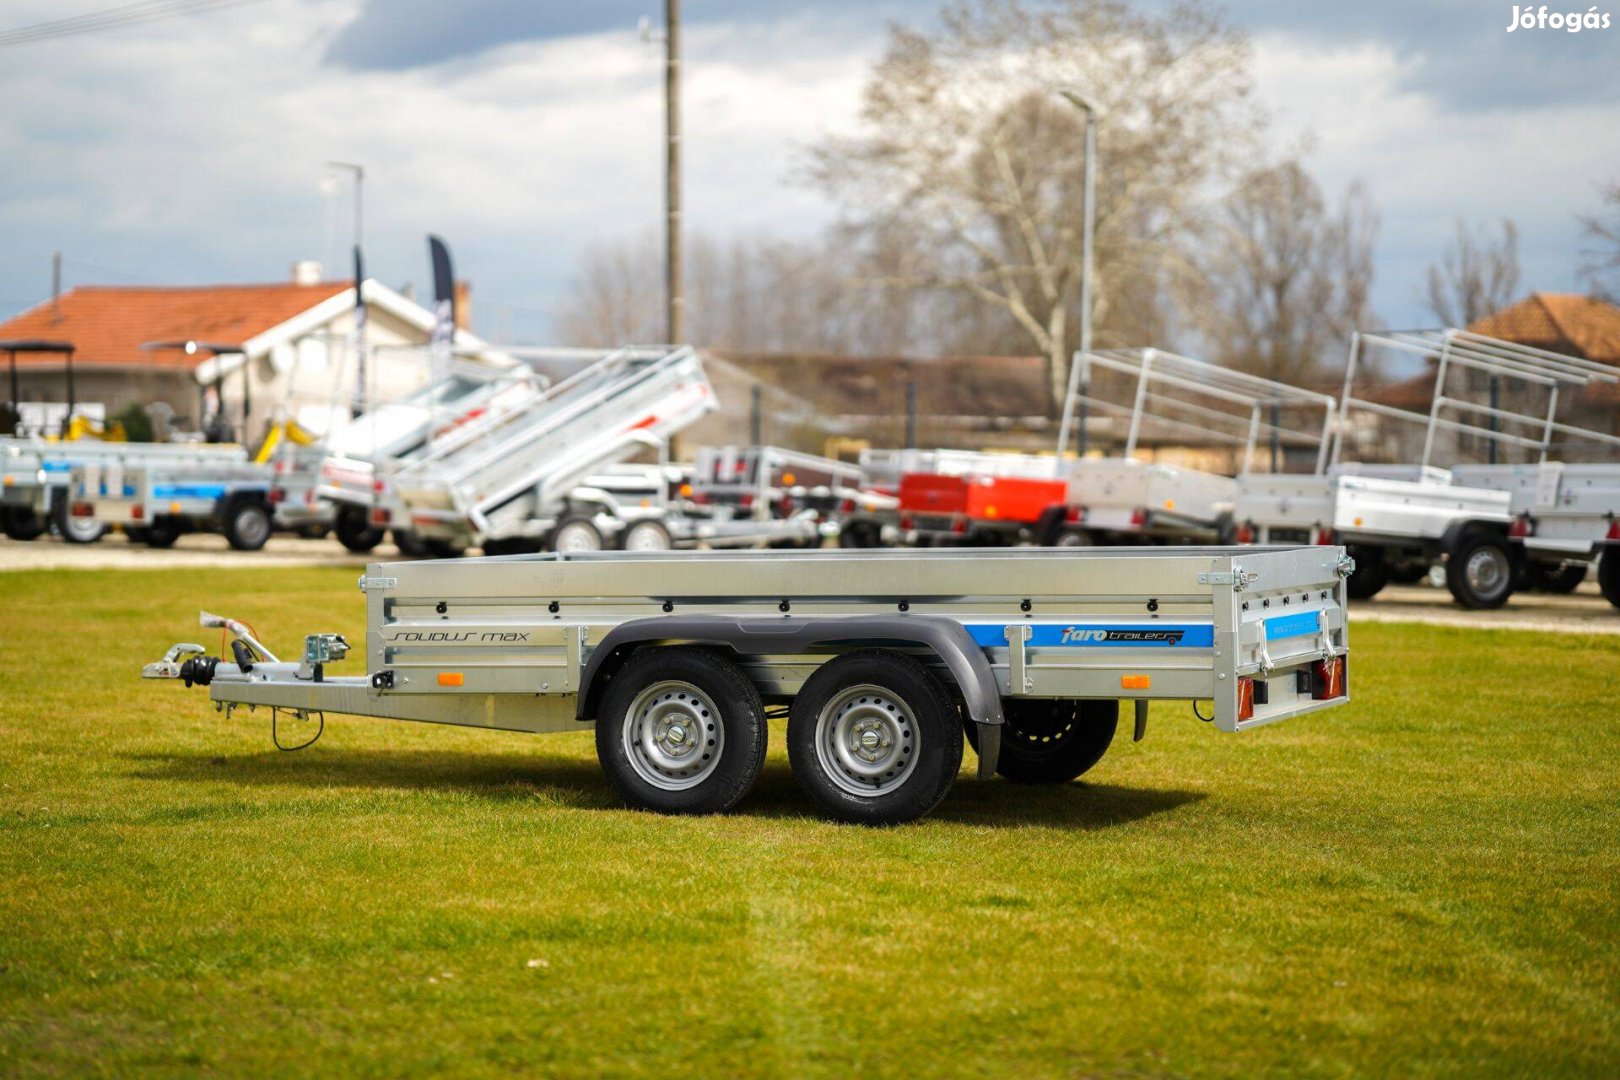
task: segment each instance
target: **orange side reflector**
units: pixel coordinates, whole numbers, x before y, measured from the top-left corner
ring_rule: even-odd
[[[1134,675],[1122,675],[1120,681],[1121,688],[1128,690],[1145,690],[1151,687],[1151,677],[1146,674],[1136,674]]]
[[[461,687],[464,683],[464,678],[462,673],[458,672],[440,672],[437,677],[438,685],[444,687]]]

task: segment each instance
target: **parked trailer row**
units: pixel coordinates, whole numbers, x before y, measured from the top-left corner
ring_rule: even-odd
[[[367,602],[362,675],[334,675],[350,644],[335,633],[310,633],[299,657],[281,661],[242,621],[204,614],[201,625],[230,634],[231,656],[212,657],[199,644],[177,643],[143,675],[201,685],[228,715],[241,705],[306,718],[330,712],[538,733],[594,730],[599,761],[613,787],[629,805],[673,814],[730,810],[753,786],[766,752],[769,707],[787,710],[785,739],[796,778],[819,809],[840,820],[878,825],[913,820],[935,807],[956,780],[966,738],[979,752],[979,774],[1035,783],[1071,780],[1094,765],[1113,740],[1121,704],[1130,703],[1135,739],[1145,736],[1149,701],[1177,700],[1224,732],[1238,732],[1348,701],[1345,579],[1351,563],[1338,547],[1192,548],[1062,550],[593,553],[370,565],[359,583]]]

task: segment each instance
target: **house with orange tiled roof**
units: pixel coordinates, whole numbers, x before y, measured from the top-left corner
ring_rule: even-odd
[[[272,422],[286,415],[317,434],[343,426],[357,382],[354,282],[322,281],[317,264],[298,263],[289,281],[264,284],[189,286],[80,286],[0,323],[0,366],[15,362],[18,403],[97,403],[109,418],[128,406],[168,405],[175,429],[197,431],[212,423],[233,438],[255,443]],[[363,282],[366,315],[367,377],[372,401],[392,400],[420,387],[430,375],[427,345],[435,320],[432,312],[374,280]],[[6,341],[50,341],[73,346],[72,354],[38,351],[6,356]],[[489,347],[462,327],[455,340],[458,352],[487,352]],[[0,370],[0,396],[12,397],[10,370]]]

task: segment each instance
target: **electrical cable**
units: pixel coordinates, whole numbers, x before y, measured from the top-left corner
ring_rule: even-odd
[[[272,705],[272,740],[277,749],[284,752],[294,752],[305,749],[312,745],[320,738],[324,731],[324,711],[314,711],[305,715],[305,721],[311,715],[315,716],[319,722],[315,734],[303,743],[295,745],[287,745],[282,743],[279,734],[279,718],[280,708]]]
[[[33,43],[56,38],[119,28],[164,18],[201,13],[252,2],[256,0],[144,0],[136,3],[0,31],[0,47]]]
[[[1206,723],[1214,721],[1214,716],[1213,712],[1207,717],[1203,715],[1199,712],[1197,700],[1192,700],[1191,705],[1192,711],[1196,718]]]

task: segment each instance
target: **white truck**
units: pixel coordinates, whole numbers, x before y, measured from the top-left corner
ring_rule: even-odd
[[[872,824],[905,822],[931,811],[957,779],[965,737],[978,751],[979,776],[1030,782],[1070,781],[1098,763],[1114,736],[1122,703],[1129,703],[1135,739],[1145,736],[1150,700],[1180,700],[1223,732],[1239,732],[1348,701],[1345,579],[1351,563],[1338,547],[1269,548],[1201,548],[599,553],[371,564],[359,581],[367,611],[361,675],[334,675],[351,644],[336,633],[309,634],[298,656],[282,661],[242,621],[203,613],[201,624],[230,634],[232,655],[214,658],[198,644],[178,643],[142,674],[206,687],[217,708],[269,711],[278,746],[283,726],[339,713],[537,733],[595,729],[597,756],[611,784],[630,806],[674,814],[727,811],[746,795],[763,765],[769,720],[782,721],[793,771],[811,801],[835,819]]]

